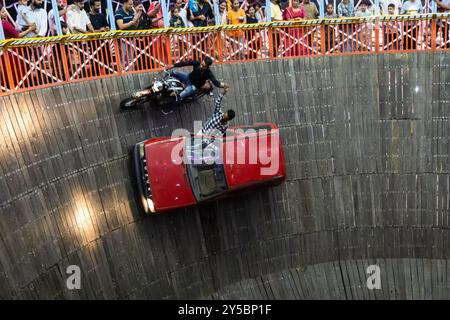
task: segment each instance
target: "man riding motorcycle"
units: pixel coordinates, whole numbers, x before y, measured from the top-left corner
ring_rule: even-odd
[[[209,67],[213,62],[211,58],[205,57],[201,62],[196,60],[180,62],[173,65],[168,65],[166,69],[171,69],[175,67],[192,66],[194,70],[189,74],[184,72],[173,70],[172,69],[171,74],[179,80],[183,82],[186,86],[182,92],[178,96],[174,91],[170,95],[176,97],[176,101],[182,100],[189,96],[194,94],[198,90],[208,90],[210,85],[207,81],[210,80],[215,86],[219,88],[224,88],[229,86],[226,83],[218,81],[212,72]]]

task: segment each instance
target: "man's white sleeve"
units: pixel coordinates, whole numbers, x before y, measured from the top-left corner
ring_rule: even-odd
[[[88,31],[87,25],[91,24],[90,20],[85,10],[81,11],[83,12],[83,18],[86,31],[87,29]]]
[[[74,11],[72,10],[67,10],[67,25],[70,31],[73,31],[73,28],[77,26],[76,15]]]
[[[47,35],[48,27],[48,25],[47,12],[43,9],[40,11],[39,20],[37,24],[39,30],[38,35],[43,37]]]

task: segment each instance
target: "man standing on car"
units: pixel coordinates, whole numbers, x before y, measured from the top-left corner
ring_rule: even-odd
[[[221,110],[221,106],[222,100],[224,96],[227,92],[229,88],[226,85],[224,88],[224,92],[219,94],[215,101],[215,107],[213,113],[209,119],[205,121],[201,129],[196,135],[199,140],[196,141],[193,149],[200,148],[203,150],[208,147],[216,151],[217,147],[214,143],[215,141],[215,137],[225,137],[229,125],[228,122],[235,118],[235,111],[231,109],[227,110],[225,113]]]
[[[167,66],[167,69],[171,69],[174,67],[192,66],[193,70],[190,74],[174,70],[170,73],[175,77],[181,81],[186,85],[185,89],[177,96],[174,92],[170,94],[176,97],[177,101],[182,100],[187,97],[193,94],[198,90],[202,88],[209,79],[216,87],[223,88],[227,87],[227,84],[223,82],[219,82],[215,77],[209,67],[213,62],[210,57],[206,57],[201,61],[184,61],[171,65]]]
[[[219,94],[219,95],[215,101],[215,106],[214,111],[212,115],[204,124],[200,133],[204,136],[225,136],[227,130],[229,125],[228,122],[235,117],[235,111],[231,109],[228,110],[224,113],[221,109],[221,103],[224,96],[228,90],[228,86],[224,86],[224,92]]]

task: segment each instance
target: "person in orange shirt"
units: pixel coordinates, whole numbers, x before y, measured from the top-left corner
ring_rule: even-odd
[[[246,24],[246,15],[244,10],[240,6],[239,0],[233,0],[232,7],[228,12],[228,24],[236,25],[239,24]],[[242,51],[245,50],[244,45],[244,31],[233,31],[229,33],[231,38],[232,38],[231,43],[232,56],[239,52],[240,59],[243,59]]]
[[[228,13],[228,23],[231,24],[245,24],[246,22],[246,16],[245,12],[240,6],[239,0],[233,0],[232,7],[232,8]]]

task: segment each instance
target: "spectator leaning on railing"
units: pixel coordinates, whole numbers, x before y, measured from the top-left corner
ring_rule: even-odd
[[[214,13],[210,4],[205,0],[197,0],[197,8],[193,10],[193,9],[189,8],[187,16],[188,20],[192,22],[193,26],[198,27],[207,26],[208,24],[208,20],[214,18]]]
[[[358,9],[355,14],[355,17],[368,17],[372,15],[372,14],[368,9],[368,4],[366,0],[362,0]]]
[[[254,5],[255,9],[255,15],[258,21],[258,23],[263,22],[265,22],[266,18],[262,8],[261,9],[261,4],[258,2],[257,1]]]
[[[99,0],[91,0],[89,3],[90,11],[88,16],[93,28],[95,32],[105,32],[110,30],[110,28],[105,16],[101,12],[101,1]]]
[[[289,56],[296,56],[304,54],[303,46],[304,42],[303,35],[301,28],[296,27],[288,28],[287,36],[285,37],[286,55]],[[283,19],[288,21],[303,20],[306,16],[305,7],[301,6],[298,0],[292,0],[292,5],[286,8],[283,12]]]
[[[351,0],[341,0],[343,1],[339,3],[338,8],[338,15],[340,18],[343,17],[353,17],[354,15],[354,6]]]
[[[55,20],[54,9],[51,9],[48,13],[49,31],[49,35],[56,35],[57,33],[55,22]],[[58,14],[60,21],[65,23],[65,16],[67,12],[67,6],[63,6],[62,0],[57,0],[57,4]],[[63,32],[64,35],[67,32]]]
[[[175,28],[184,28],[185,26],[185,25],[182,18],[180,17],[179,12],[180,9],[176,7],[174,7],[171,11],[170,23],[170,27]]]
[[[19,0],[18,3],[17,10],[16,27],[19,32],[26,30],[27,28],[33,24],[28,20],[26,16],[30,9],[31,8],[27,6],[28,0]]]
[[[187,11],[184,7],[184,5],[183,0],[175,0],[173,9],[179,9],[178,10],[178,15],[182,20],[185,27],[190,27],[194,26],[189,22],[187,18]],[[169,14],[169,22],[172,16],[172,10]]]
[[[19,82],[22,81],[23,75],[26,71],[24,68],[17,67],[24,64],[20,59],[19,61],[20,53],[18,48],[11,47],[9,50],[5,50],[0,56],[0,65],[5,66],[7,64],[11,66],[16,69],[10,75],[10,82],[6,78],[7,75],[5,71],[0,72],[0,84],[7,86],[10,84],[12,88],[16,87]],[[4,33],[5,39],[22,38],[31,32],[34,32],[37,26],[33,24],[24,31],[18,32],[12,23],[8,21],[8,14],[6,8],[0,3],[0,16],[3,29]]]
[[[283,21],[281,8],[280,6],[281,0],[271,0],[270,6],[271,20],[272,21]]]
[[[131,30],[136,29],[139,24],[140,16],[135,16],[133,8],[133,0],[121,0],[122,2],[122,7],[117,10],[115,14],[115,18],[118,29],[123,30]]]
[[[228,24],[234,24],[232,25],[242,24],[246,24],[246,16],[245,12],[240,6],[239,0],[233,0],[232,4],[232,8],[228,13]]]
[[[327,4],[324,18],[331,19],[338,18],[338,16],[335,12],[334,14],[334,7],[332,3],[328,3],[330,4]]]
[[[228,19],[227,4],[226,0],[222,0],[219,5],[220,24],[221,25],[225,25],[228,23]]]
[[[36,25],[36,29],[28,33],[25,37],[29,38],[36,37],[43,37],[47,35],[48,26],[47,23],[47,12],[43,9],[44,5],[43,4],[43,0],[31,0],[30,9],[26,15],[27,20],[31,23]]]
[[[156,0],[152,2],[151,3],[147,12],[147,14],[150,18],[152,21],[152,27],[155,28],[164,28],[164,24],[162,8],[161,4]]]
[[[391,13],[388,13],[388,8],[391,3],[394,7],[394,13],[392,14],[399,14],[402,6],[402,1],[400,0],[380,0],[381,12],[382,15],[387,15]]]
[[[258,20],[256,16],[256,12],[255,7],[251,5],[251,6],[248,7],[246,14],[246,20],[247,24],[251,24],[258,23]]]
[[[134,0],[133,3],[133,7],[135,14],[136,17],[139,17],[138,24],[136,28],[138,30],[143,30],[152,28],[152,19],[146,14],[144,5],[143,5],[141,0]]]
[[[5,39],[18,38],[22,38],[24,37],[31,32],[35,32],[36,27],[35,23],[30,26],[25,30],[20,32],[15,29],[14,25],[10,22],[8,20],[8,16],[6,8],[1,4],[0,5],[0,13],[1,21],[4,33]]]
[[[67,11],[67,24],[69,29],[72,34],[86,33],[87,31],[94,32],[94,29],[84,8],[84,0],[75,0],[73,5],[70,5]]]
[[[304,8],[305,12],[305,19],[309,20],[314,19],[315,19],[319,16],[319,12],[316,5],[308,0],[303,0],[301,4],[299,5],[302,6]]]
[[[423,7],[421,1],[422,0],[408,0],[404,2],[400,13],[409,15],[412,14],[418,14],[422,13],[423,9]]]

